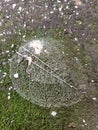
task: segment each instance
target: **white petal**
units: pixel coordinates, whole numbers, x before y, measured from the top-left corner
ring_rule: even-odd
[[[18,73],[15,73],[14,76],[14,78],[18,78],[19,77]]]
[[[51,114],[52,116],[56,116],[57,114],[57,112],[56,111],[52,111]]]

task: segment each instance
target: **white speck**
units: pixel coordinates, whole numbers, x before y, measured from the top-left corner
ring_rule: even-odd
[[[78,7],[79,6],[75,6],[76,10]]]
[[[48,52],[45,48],[44,52],[47,53]]]
[[[13,4],[12,6],[13,10],[16,6],[16,4]]]
[[[19,14],[22,12],[18,11],[16,12]]]
[[[82,123],[86,123],[85,119],[81,120],[84,122]]]
[[[44,30],[46,27],[44,24],[43,26]]]
[[[11,120],[11,123],[15,122],[13,121],[15,120]]]
[[[15,75],[14,73],[14,78],[16,78],[16,80],[19,76],[17,72]]]
[[[23,26],[26,27],[26,23],[25,22]]]
[[[11,17],[7,15],[6,18],[9,19]]]
[[[82,126],[83,127],[84,127],[83,123]]]
[[[28,10],[27,12],[26,10],[26,14],[29,14]]]
[[[74,40],[77,41],[79,40],[75,37]]]
[[[76,12],[76,15],[79,15],[79,12]]]
[[[85,33],[83,33],[82,36],[85,36]]]
[[[8,59],[9,62],[13,61],[11,60],[13,59]]]
[[[51,114],[52,116],[56,116],[57,114],[57,112],[56,111],[52,111]]]
[[[14,46],[14,44],[12,44],[11,47],[12,49]]]
[[[60,7],[59,9],[60,13],[62,11],[62,7]]]
[[[67,56],[70,54],[66,53]]]
[[[78,58],[76,57],[74,57],[77,62],[78,60]]]
[[[77,51],[80,51],[79,47],[78,49],[77,47]]]
[[[12,87],[11,85],[9,88],[9,92],[12,88]]]
[[[3,77],[6,77],[7,73],[5,71],[3,74]]]
[[[56,7],[54,7],[53,10],[56,10]]]
[[[56,1],[59,3],[61,3],[61,1],[59,0]]]
[[[11,97],[9,96],[11,95],[8,95],[8,99],[9,101]]]
[[[3,33],[0,33],[0,36],[3,36]]]
[[[7,94],[10,95],[10,92]]]
[[[96,97],[91,98],[95,101],[96,99]]]
[[[53,14],[54,12],[55,11],[50,11],[50,14]]]
[[[19,7],[19,11],[22,11],[22,7]]]
[[[88,124],[86,122],[84,118],[82,121],[85,126]]]
[[[79,21],[79,25],[83,24],[82,23],[82,21]]]
[[[61,13],[62,17],[64,14],[62,11]]]
[[[9,53],[9,50],[7,50],[6,53]]]
[[[34,19],[30,20],[33,22],[34,22]]]
[[[67,4],[66,9],[69,9],[69,6]]]
[[[13,89],[16,90],[15,86]]]
[[[46,10],[48,7],[47,3],[45,6]]]
[[[74,86],[70,85],[71,88],[74,88],[72,87]]]
[[[44,19],[47,19],[47,16],[45,14]]]
[[[92,83],[94,83],[94,80],[91,80]]]
[[[27,35],[23,35],[23,38],[27,37],[25,36]]]

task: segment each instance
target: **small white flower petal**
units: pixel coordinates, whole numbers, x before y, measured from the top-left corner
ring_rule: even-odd
[[[18,73],[15,73],[14,76],[14,78],[18,78],[19,77]]]
[[[81,120],[84,122],[82,123],[86,123],[85,119]]]
[[[75,37],[74,40],[77,41],[79,40]]]
[[[96,99],[96,97],[91,98],[95,101]]]
[[[8,99],[9,101],[11,97],[9,96],[11,95],[8,95]]]
[[[56,116],[57,114],[57,112],[56,111],[52,111],[51,114],[52,116]]]

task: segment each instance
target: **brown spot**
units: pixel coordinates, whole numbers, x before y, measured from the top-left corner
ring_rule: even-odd
[[[76,128],[76,126],[74,122],[72,122],[67,126],[70,128]]]

